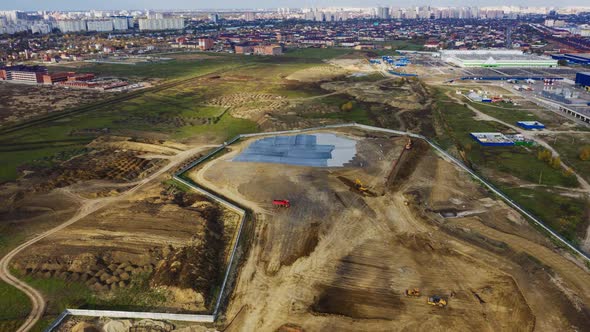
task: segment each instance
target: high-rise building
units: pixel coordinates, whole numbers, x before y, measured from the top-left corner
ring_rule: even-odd
[[[57,22],[59,30],[63,33],[74,32],[87,31],[86,21],[82,20],[62,20]]]
[[[209,16],[209,20],[213,23],[217,24],[219,20],[219,15],[216,13],[211,13]]]
[[[390,16],[389,7],[378,7],[376,12],[377,16],[377,18],[385,20],[390,19]]]
[[[124,16],[120,16],[118,17],[114,17],[112,18],[114,31],[115,30],[128,30],[130,26],[129,21],[130,18]]]
[[[31,26],[31,31],[32,33],[47,34],[51,32],[52,28],[49,24],[43,23],[39,23]]]
[[[90,31],[104,32],[113,31],[113,21],[112,19],[108,19],[104,20],[100,19],[102,20],[89,20],[86,22],[87,26],[87,30]]]
[[[254,21],[256,18],[256,14],[253,12],[246,12],[244,15],[245,20],[248,21]]]
[[[184,29],[185,23],[183,18],[166,18],[162,19],[139,19],[139,29],[142,31],[147,31],[168,30],[179,30]]]
[[[11,11],[0,11],[0,16],[2,16],[6,17],[6,18],[9,23],[18,23],[19,20],[26,20],[28,15],[24,12],[13,10]]]

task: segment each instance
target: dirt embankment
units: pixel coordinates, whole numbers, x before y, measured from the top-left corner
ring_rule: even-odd
[[[189,244],[180,248],[170,248],[169,253],[159,261],[151,278],[150,284],[155,287],[162,286],[183,290],[194,290],[205,301],[207,306],[212,299],[208,296],[212,287],[220,283],[219,276],[224,264],[225,245],[223,236],[224,232],[224,224],[219,222],[222,216],[221,212],[216,206],[196,195],[179,195],[175,196],[175,201],[183,208],[197,211],[204,220],[203,236],[199,238],[196,234],[192,239]]]

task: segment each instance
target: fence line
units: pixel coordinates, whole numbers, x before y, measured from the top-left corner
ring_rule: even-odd
[[[179,177],[184,173],[193,168],[242,138],[247,138],[263,136],[299,133],[326,129],[352,127],[373,131],[381,132],[410,137],[423,140],[427,143],[446,159],[468,173],[501,198],[509,205],[527,217],[550,234],[557,240],[582,257],[585,261],[590,262],[590,256],[577,248],[551,229],[529,212],[513,201],[500,190],[472,170],[435,143],[423,135],[402,131],[354,123],[331,125],[291,130],[245,134],[241,134],[222,144],[204,156],[184,167],[173,175],[173,179],[216,201],[241,215],[240,225],[237,233],[217,301],[212,315],[199,315],[118,311],[74,309],[66,309],[44,332],[50,332],[55,328],[69,315],[78,316],[107,317],[160,319],[199,322],[214,322],[218,314],[227,282],[231,273],[232,267],[245,221],[246,211],[235,204]]]

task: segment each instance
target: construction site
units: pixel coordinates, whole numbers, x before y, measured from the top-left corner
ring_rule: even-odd
[[[351,129],[339,129],[329,133],[357,143],[355,156],[340,167],[292,165],[289,161],[274,163],[239,160],[240,154],[256,143],[257,138],[236,143],[223,156],[190,171],[189,176],[193,181],[252,210],[254,222],[249,250],[239,274],[227,311],[220,319],[226,331],[258,330],[311,331],[329,329],[346,330],[411,330],[428,328],[434,330],[511,330],[560,329],[575,326],[582,330],[588,328],[589,310],[583,305],[590,297],[586,267],[559,257],[550,241],[541,235],[508,206],[488,195],[485,190],[449,162],[436,155],[424,141]]]
[[[0,278],[0,330],[39,329],[52,326],[52,331],[304,331],[481,330],[485,331],[590,330],[590,273],[585,258],[590,246],[587,161],[579,159],[577,147],[587,143],[587,130],[559,115],[545,111],[507,87],[470,81],[449,82],[456,68],[442,67],[448,75],[438,75],[415,55],[408,70],[421,70],[419,78],[394,76],[378,70],[363,54],[352,53],[325,60],[276,58],[259,63],[251,56],[244,65],[214,56],[198,63],[170,61],[159,65],[185,70],[188,63],[195,66],[193,75],[87,108],[83,107],[2,128],[4,166],[0,170]],[[502,96],[507,102],[480,102],[467,97],[472,90],[491,97]],[[514,143],[506,146],[485,146],[476,137],[489,142],[505,137]],[[547,125],[542,131],[522,128],[518,122]],[[516,144],[518,136],[535,145]]]

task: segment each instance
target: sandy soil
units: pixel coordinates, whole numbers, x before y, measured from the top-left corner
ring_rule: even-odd
[[[256,211],[255,234],[227,311],[221,322],[227,324],[226,331],[274,331],[288,322],[309,331],[330,330],[348,331],[435,330],[480,331],[589,329],[590,274],[584,268],[567,259],[512,210],[492,198],[468,177],[429,151],[419,158],[410,158],[415,164],[399,165],[414,169],[406,179],[388,179],[394,160],[398,157],[405,142],[404,138],[368,137],[359,134],[358,156],[345,168],[312,168],[282,165],[234,162],[230,161],[248,142],[232,147],[233,151],[190,174],[195,179]],[[375,195],[364,196],[341,181],[339,177],[362,180]],[[426,304],[426,296],[442,295],[449,303],[445,309]],[[288,199],[293,203],[291,209],[274,209],[271,204],[271,199]],[[405,289],[419,287],[423,296],[414,298],[402,296]],[[460,217],[441,217],[441,211],[452,211]],[[358,131],[339,134],[355,137]],[[393,190],[386,183],[395,183]]]

